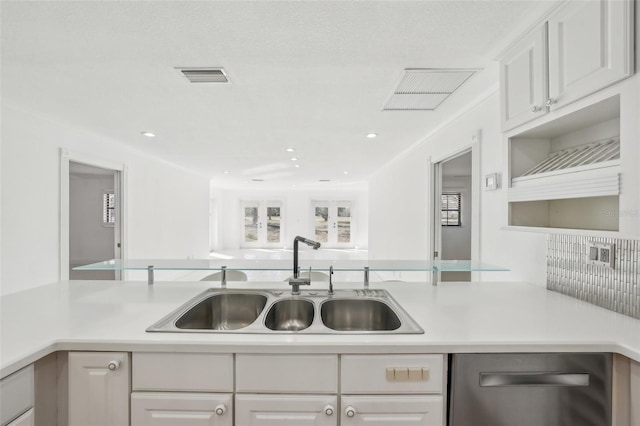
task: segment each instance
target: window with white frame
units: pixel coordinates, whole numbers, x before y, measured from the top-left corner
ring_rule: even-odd
[[[442,193],[441,212],[441,226],[461,226],[461,194],[459,191],[454,193]]]
[[[113,190],[105,190],[103,193],[103,226],[115,226],[116,220],[115,194]]]

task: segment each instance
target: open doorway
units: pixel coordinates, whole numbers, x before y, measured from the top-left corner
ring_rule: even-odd
[[[469,149],[437,163],[433,163],[434,198],[433,207],[433,236],[434,258],[438,260],[460,260],[471,261],[473,257],[473,228],[474,224],[473,199],[478,196],[473,193],[473,150]],[[440,272],[439,281],[471,281],[471,272],[462,271],[460,272]]]
[[[73,161],[69,161],[69,263],[68,268],[70,280],[113,280],[117,278],[115,271],[74,271],[74,267],[97,262],[119,258],[119,196],[118,192],[119,171],[94,166]]]
[[[442,163],[442,185],[440,219],[441,231],[441,260],[471,260],[472,216],[472,155],[470,150]],[[441,281],[471,281],[471,272],[442,272]]]

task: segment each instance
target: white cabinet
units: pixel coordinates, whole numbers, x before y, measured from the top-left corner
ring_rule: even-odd
[[[341,417],[341,426],[362,425],[391,426],[403,425],[422,426],[442,426],[444,422],[443,396],[410,396],[405,395],[401,396],[342,396],[341,401],[342,410]]]
[[[21,419],[17,424],[23,425],[30,424],[25,422],[23,418],[25,413],[34,406],[34,365],[30,365],[0,380],[0,424],[4,425],[12,421],[16,422]]]
[[[233,415],[232,394],[226,394],[150,392],[133,392],[131,398],[131,424],[135,426],[233,426]]]
[[[338,355],[333,355],[245,354],[237,354],[236,359],[236,425],[302,426],[306,425],[321,426],[337,425],[339,416],[337,403],[338,383]]]
[[[506,129],[515,127],[547,113],[545,105],[547,97],[547,29],[545,24],[534,30],[527,35],[502,58],[500,62],[501,114],[502,126]]]
[[[8,424],[7,426],[33,426],[35,425],[34,414],[34,409],[32,408]]]
[[[630,371],[630,425],[640,425],[640,363],[631,360]]]
[[[238,394],[236,398],[236,425],[269,426],[334,426],[338,425],[337,400],[336,395],[250,395]]]
[[[527,34],[500,58],[501,118],[503,130],[509,130],[593,93],[633,74],[633,0],[595,0],[567,2],[548,17],[547,21]]]
[[[548,19],[549,43],[549,93],[548,106],[553,110],[576,100],[633,74],[633,30],[632,1],[610,0],[569,2]]]
[[[342,355],[341,370],[341,426],[360,425],[393,426],[398,425],[443,426],[445,422],[445,399],[443,395],[446,388],[447,361],[445,355]]]
[[[121,426],[129,424],[129,402],[130,386],[129,353],[101,352],[70,352],[68,360],[69,396],[69,426],[94,426],[98,425],[111,426]]]

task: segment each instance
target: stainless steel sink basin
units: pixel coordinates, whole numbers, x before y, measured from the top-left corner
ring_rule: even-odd
[[[385,303],[378,300],[368,299],[353,299],[340,299],[328,300],[322,303],[321,308],[321,317],[325,326],[333,330],[342,331],[389,331],[398,329],[401,325],[401,321],[393,310]]]
[[[261,294],[233,293],[221,293],[212,295],[197,303],[187,311],[175,322],[175,326],[180,329],[235,330],[246,327],[256,320],[266,305],[267,297]]]
[[[273,304],[266,315],[265,326],[271,330],[298,331],[306,329],[312,324],[314,317],[314,304],[308,300],[295,298],[297,299],[287,299],[281,300]]]
[[[303,290],[300,295],[291,296],[290,292],[283,290],[247,290],[209,289],[178,308],[147,329],[148,332],[214,333],[293,334],[420,334],[424,332],[420,327],[385,290],[337,290],[334,295],[328,295],[326,290]]]

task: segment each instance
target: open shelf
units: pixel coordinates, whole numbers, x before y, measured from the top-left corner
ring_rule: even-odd
[[[509,213],[509,226],[543,228],[611,231],[619,231],[619,218],[615,213],[619,208],[620,180],[620,105],[619,96],[614,96],[558,119],[509,137],[509,186],[508,191]]]

